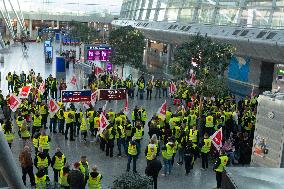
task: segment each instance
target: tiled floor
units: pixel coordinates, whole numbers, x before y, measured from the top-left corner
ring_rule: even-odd
[[[104,153],[99,150],[98,144],[94,142],[90,142],[86,144],[82,142],[77,138],[75,142],[65,141],[63,136],[60,134],[51,134],[51,139],[52,137],[50,155],[52,156],[56,147],[60,147],[67,157],[67,161],[71,163],[79,159],[81,155],[87,155],[90,166],[97,165],[101,173],[104,177],[102,183],[104,188],[108,188],[112,183],[115,177],[125,172],[126,168],[127,159],[125,156],[120,158],[116,157],[112,158],[106,157]],[[10,54],[5,54],[5,61],[4,65],[1,65],[1,87],[6,94],[7,92],[7,83],[4,78],[9,71],[20,73],[22,70],[26,72],[31,69],[34,69],[36,73],[40,72],[42,76],[46,77],[50,74],[55,74],[55,68],[54,64],[50,65],[44,65],[43,48],[43,44],[33,44],[29,44],[29,57],[22,57],[21,47],[10,47]],[[183,166],[174,165],[172,175],[165,177],[159,176],[158,181],[158,188],[168,189],[179,188],[189,189],[190,188],[206,189],[215,187],[215,176],[210,167],[207,171],[200,171],[200,160],[199,158],[194,166],[194,170],[187,176],[184,175],[185,171]],[[149,118],[155,113],[164,101],[166,99],[157,99],[153,98],[152,101],[142,100],[130,100],[129,105],[130,112],[136,105],[145,107],[148,113]],[[23,142],[16,136],[12,148],[13,154],[19,168],[18,157],[20,151],[23,146]],[[146,159],[142,152],[137,162],[137,168],[139,173],[143,174],[146,166]],[[120,101],[116,102],[112,102],[108,104],[108,108],[112,108],[118,112],[122,107],[123,109],[124,101]],[[149,128],[145,127],[145,135],[142,144],[142,149],[144,150],[149,138],[147,133]],[[49,168],[49,175],[53,181],[53,172],[51,168]],[[101,107],[106,102],[99,102],[96,108]],[[70,68],[67,75],[71,75],[75,72]],[[163,71],[159,70],[157,77],[161,77]],[[135,70],[128,70],[127,73],[135,73]],[[117,155],[117,145],[113,154]],[[169,105],[171,105],[171,99],[167,99]],[[140,74],[136,70],[136,75],[132,75],[135,77]],[[150,67],[155,69],[155,65]],[[148,63],[151,64],[151,59]]]

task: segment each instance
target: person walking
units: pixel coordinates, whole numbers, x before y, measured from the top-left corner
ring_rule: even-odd
[[[64,166],[66,162],[66,159],[63,153],[62,153],[60,148],[58,148],[57,147],[56,152],[52,158],[51,163],[51,167],[53,168],[54,174],[54,182],[57,183],[58,183],[58,179],[60,171],[61,171]]]
[[[132,137],[132,141],[129,142],[128,149],[128,156],[127,171],[128,173],[130,170],[130,166],[132,159],[133,161],[133,172],[136,173],[137,173],[136,168],[136,163],[138,152],[137,146],[136,139],[135,137]]]
[[[98,171],[98,170],[97,166],[95,166],[91,169],[93,170],[89,173],[88,184],[88,189],[101,189],[101,181],[103,177]]]
[[[27,185],[26,182],[26,176],[28,173],[30,180],[31,186],[35,186],[35,179],[33,171],[33,163],[32,158],[31,151],[29,147],[30,146],[25,146],[22,152],[21,152],[19,156],[19,160],[21,165],[22,171],[22,179],[25,186]]]
[[[208,168],[208,153],[210,152],[211,146],[212,143],[210,137],[209,139],[207,132],[206,134],[205,132],[204,137],[201,143],[201,149],[202,165],[202,170],[204,170]]]
[[[174,151],[174,146],[173,142],[168,142],[162,149],[162,153],[164,164],[164,172],[163,176],[166,176],[166,174],[171,174],[172,164],[172,159]]]
[[[190,140],[189,142],[186,146],[184,150],[184,154],[185,168],[186,173],[184,174],[188,175],[191,169],[193,169],[194,157],[194,151],[195,153],[192,142]]]
[[[221,150],[219,158],[217,160],[214,165],[213,170],[215,171],[216,175],[217,187],[213,189],[221,189],[222,179],[222,175],[227,164],[229,159],[227,155]]]
[[[157,159],[155,154],[153,154],[152,159],[148,164],[145,171],[145,174],[152,177],[153,179],[154,189],[157,189],[157,180],[159,173],[162,168],[162,166],[161,161]]]
[[[80,163],[75,161],[73,170],[70,171],[67,177],[67,181],[70,186],[70,189],[83,189],[85,188],[85,184],[84,175],[79,169],[80,169]]]

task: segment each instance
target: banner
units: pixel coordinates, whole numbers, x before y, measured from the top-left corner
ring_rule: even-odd
[[[75,75],[74,74],[71,78],[70,83],[75,86],[77,85],[77,79]]]
[[[52,115],[54,115],[60,108],[58,104],[51,98],[48,99],[50,99],[49,102],[48,106],[49,110],[49,113]]]
[[[109,124],[108,120],[107,119],[103,113],[103,111],[100,115],[100,126],[99,133],[102,133],[106,128]]]
[[[129,105],[128,102],[128,94],[124,105],[124,111],[123,109],[124,114],[128,114]]]
[[[160,115],[165,118],[166,116],[166,111],[167,107],[166,100],[159,109],[157,113],[159,115]]]
[[[40,84],[39,89],[39,90],[41,93],[42,95],[45,91],[45,82],[44,81]]]
[[[210,139],[211,139],[213,144],[218,151],[220,151],[220,150],[222,146],[222,139],[223,137],[222,132],[222,128],[219,129],[219,130],[215,132],[211,137],[210,135]]]
[[[24,86],[23,88],[22,86],[20,93],[19,94],[19,98],[28,98],[29,92],[30,94],[31,86]]]
[[[91,96],[91,102],[92,106],[95,106],[95,104],[97,100],[97,91],[96,91],[92,93]]]
[[[17,95],[11,94],[9,100],[10,109],[14,112],[15,112],[20,105],[21,104],[21,100],[16,96]]]
[[[75,91],[71,91],[63,90],[62,93],[62,102],[90,102],[91,100],[91,90],[85,90]]]
[[[176,90],[176,86],[172,80],[170,83],[170,87],[169,92],[170,94],[174,94]]]
[[[124,89],[100,89],[99,92],[98,96],[98,100],[121,100],[126,99],[126,95],[127,95],[126,89],[122,88]]]
[[[103,69],[99,67],[95,67],[95,75],[97,75],[104,72],[104,70]]]

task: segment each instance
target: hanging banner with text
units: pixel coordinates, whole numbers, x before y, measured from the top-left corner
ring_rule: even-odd
[[[63,90],[62,93],[62,102],[66,103],[67,102],[82,102],[91,101],[91,94],[92,94],[91,90],[87,90],[71,91]]]
[[[127,94],[127,90],[125,89],[100,89],[99,92],[98,99],[101,100],[122,100],[126,99]]]

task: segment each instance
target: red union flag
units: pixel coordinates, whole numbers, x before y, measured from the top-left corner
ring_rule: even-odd
[[[51,114],[55,114],[60,108],[58,104],[51,98],[50,97],[49,105],[48,105],[50,113]]]
[[[128,100],[128,96],[127,94],[126,100],[124,106],[124,110],[123,111],[126,115],[128,112],[128,105],[129,107]]]
[[[170,94],[174,94],[174,93],[176,90],[176,86],[172,80],[170,83],[169,89],[170,87],[169,92]]]
[[[75,75],[74,74],[71,78],[70,82],[72,85],[76,85],[77,83],[77,79]]]
[[[219,129],[219,130],[215,132],[211,137],[210,135],[210,139],[211,139],[213,144],[218,151],[221,149],[222,145],[222,137],[223,139],[222,132],[222,128]]]
[[[9,100],[10,109],[14,112],[15,112],[20,105],[21,104],[21,100],[16,96],[17,95],[11,94]]]
[[[95,67],[95,75],[97,75],[101,73],[103,73],[104,70],[103,69],[99,67]]]
[[[19,94],[20,99],[21,98],[28,98],[29,92],[30,94],[31,86],[25,86],[23,87],[22,88]]]
[[[97,100],[97,91],[96,91],[92,93],[91,96],[91,103],[94,107]]]
[[[45,82],[44,81],[40,84],[39,89],[39,90],[41,93],[42,95],[45,91]]]
[[[108,120],[107,119],[103,113],[103,111],[100,115],[100,127],[99,132],[102,133],[106,128],[109,124]]]
[[[159,109],[157,113],[157,114],[162,116],[163,117],[167,116],[166,115],[166,109],[167,107],[166,100]]]

